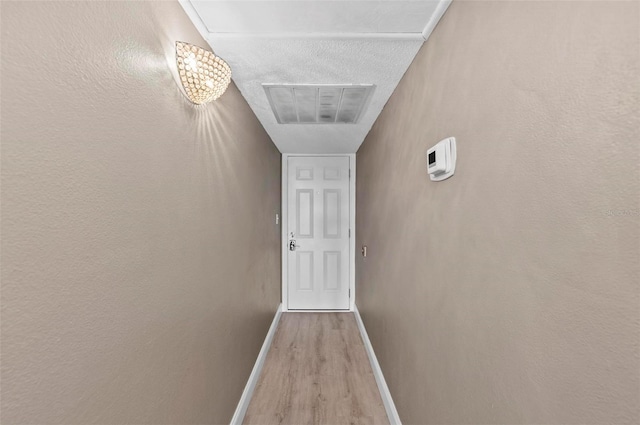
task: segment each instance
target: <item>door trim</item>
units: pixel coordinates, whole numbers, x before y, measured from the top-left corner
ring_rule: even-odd
[[[337,311],[354,311],[355,301],[355,214],[356,164],[356,154],[296,154],[282,153],[282,174],[281,179],[282,183],[281,226],[282,279],[281,284],[281,292],[282,312],[290,311],[288,308],[288,236],[287,232],[288,214],[288,159],[291,157],[348,157],[350,170],[349,191],[349,226],[351,234],[349,240],[349,285],[350,291],[349,310],[334,310]],[[298,312],[310,312],[310,310],[290,310]]]

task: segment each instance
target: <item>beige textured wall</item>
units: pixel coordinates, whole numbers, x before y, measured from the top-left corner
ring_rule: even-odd
[[[166,55],[172,56],[175,39],[205,45],[177,2],[2,2],[1,136],[2,148],[2,229],[1,424],[216,424],[229,422],[279,302],[279,230],[273,216],[279,210],[280,155],[234,85],[217,103],[196,109],[183,97],[172,77]]]
[[[455,0],[432,36],[419,53],[357,155],[357,242],[368,245],[368,258],[357,258],[357,302],[403,422],[407,423],[458,424],[571,424],[640,423],[640,298],[639,57],[640,15],[638,2],[468,2]],[[445,182],[431,183],[427,177],[425,152],[431,145],[448,136],[458,137],[458,164],[455,176]]]

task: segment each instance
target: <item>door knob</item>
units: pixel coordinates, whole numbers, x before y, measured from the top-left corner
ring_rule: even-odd
[[[297,246],[296,243],[296,241],[292,239],[291,241],[290,239],[289,246],[289,250],[291,251],[295,251],[295,247]]]

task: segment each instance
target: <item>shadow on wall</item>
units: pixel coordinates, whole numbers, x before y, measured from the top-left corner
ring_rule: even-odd
[[[211,183],[225,181],[232,182],[237,180],[240,169],[233,164],[232,158],[237,158],[240,151],[235,143],[228,143],[235,138],[231,125],[224,125],[236,121],[234,113],[238,106],[238,102],[229,102],[223,97],[212,104],[196,105],[189,101],[182,86],[177,70],[175,45],[176,41],[192,42],[183,38],[183,23],[175,19],[167,23],[165,15],[160,22],[155,15],[151,18],[158,31],[157,38],[146,44],[141,44],[139,39],[123,41],[121,46],[115,49],[117,61],[123,72],[133,77],[152,88],[163,87],[169,92],[173,91],[176,95],[162,97],[168,108],[174,107],[173,103],[183,103],[187,116],[187,120],[194,123],[196,128],[194,149]],[[226,184],[221,187],[225,191],[223,199],[231,199],[238,196],[233,184]],[[234,97],[240,95],[233,82],[226,91],[234,93]],[[207,200],[214,201],[214,191],[209,191],[202,194]],[[205,43],[195,43],[208,50],[213,50]],[[165,56],[157,55],[160,50]]]
[[[232,158],[237,158],[240,153],[237,144],[228,142],[236,138],[229,127],[224,124],[235,122],[238,102],[228,102],[224,95],[233,92],[234,99],[241,96],[233,81],[219,101],[214,101],[213,104],[199,105],[194,104],[188,100],[181,83],[176,64],[175,41],[193,42],[190,40],[183,40],[182,33],[179,26],[184,24],[174,19],[167,23],[165,15],[160,22],[153,16],[154,23],[160,30],[158,41],[164,54],[164,58],[154,57],[146,63],[146,67],[130,67],[130,69],[139,70],[139,75],[143,80],[149,77],[149,71],[158,70],[157,79],[167,86],[173,86],[180,99],[188,110],[189,120],[196,124],[196,154],[201,161],[211,184],[222,181],[235,182],[239,177],[238,173],[242,171],[239,167],[233,164]],[[238,195],[234,184],[225,184],[222,188],[224,192],[224,199],[235,199]],[[202,193],[206,200],[215,201],[213,192]],[[195,44],[207,50],[214,51],[207,44],[195,42]],[[248,208],[250,202],[244,201],[243,207]],[[147,52],[148,57],[153,57],[153,52]],[[168,68],[171,79],[166,72]],[[133,63],[137,65],[134,58]]]

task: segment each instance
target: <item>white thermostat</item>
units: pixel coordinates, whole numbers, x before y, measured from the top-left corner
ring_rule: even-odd
[[[450,177],[455,173],[456,157],[456,140],[454,137],[450,137],[441,141],[427,151],[428,172],[432,181],[440,181]]]

